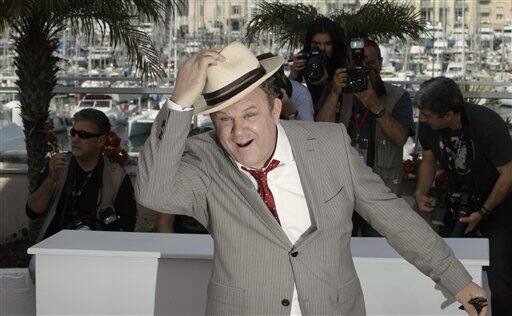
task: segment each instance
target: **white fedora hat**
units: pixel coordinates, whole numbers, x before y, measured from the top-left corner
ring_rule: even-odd
[[[205,87],[202,95],[194,104],[194,114],[209,114],[225,108],[240,100],[256,88],[263,82],[270,77],[280,68],[285,60],[280,56],[272,57],[264,60],[258,61],[254,55],[246,46],[239,42],[232,42],[219,53],[224,56],[226,60],[215,65],[209,66],[207,70],[207,77]]]

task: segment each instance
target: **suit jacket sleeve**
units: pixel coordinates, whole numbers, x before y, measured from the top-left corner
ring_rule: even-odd
[[[357,153],[350,145],[350,139],[344,127],[340,124],[343,141],[347,154],[347,160],[351,172],[355,201],[354,209],[368,221],[370,225],[382,234],[393,248],[405,259],[453,295],[457,294],[461,289],[471,281],[471,277],[460,262],[456,259],[451,249],[431,228],[403,199],[399,198],[386,187],[378,175],[374,174],[359,157]]]
[[[187,147],[187,137],[190,127],[193,111],[178,111],[170,110],[167,106],[163,106],[156,118],[152,128],[151,133],[139,155],[137,174],[135,185],[135,192],[137,200],[141,205],[154,210],[167,213],[182,214],[195,217],[203,226],[208,227],[208,218],[206,208],[206,193],[209,182],[209,178],[204,170],[202,161],[199,156]]]

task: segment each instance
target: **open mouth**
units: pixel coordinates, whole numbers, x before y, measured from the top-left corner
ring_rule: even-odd
[[[247,142],[243,143],[236,143],[239,148],[244,148],[249,146],[254,140],[252,139]]]

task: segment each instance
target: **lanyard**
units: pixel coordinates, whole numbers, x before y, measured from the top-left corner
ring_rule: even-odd
[[[357,136],[360,137],[362,128],[366,122],[368,118],[368,114],[369,112],[367,108],[361,118],[357,118],[361,116],[361,114],[357,115],[354,112],[353,115],[352,114],[354,125],[355,127],[357,132]]]

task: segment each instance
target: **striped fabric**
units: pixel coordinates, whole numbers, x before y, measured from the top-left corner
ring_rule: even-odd
[[[143,150],[140,154],[135,190],[138,202],[147,207],[161,212],[191,215],[207,227],[213,238],[215,247],[213,272],[208,288],[207,314],[230,315],[289,315],[294,283],[297,289],[301,311],[305,315],[361,315],[365,313],[363,295],[350,252],[350,243],[352,210],[356,209],[373,227],[377,229],[402,256],[444,288],[454,295],[470,281],[471,277],[454,257],[452,251],[402,199],[397,198],[361,160],[351,146],[345,128],[340,124],[281,121],[291,144],[311,216],[312,226],[293,246],[250,182],[222,150],[214,132],[186,138],[193,111],[182,112],[172,111],[164,107],[159,114]]]

